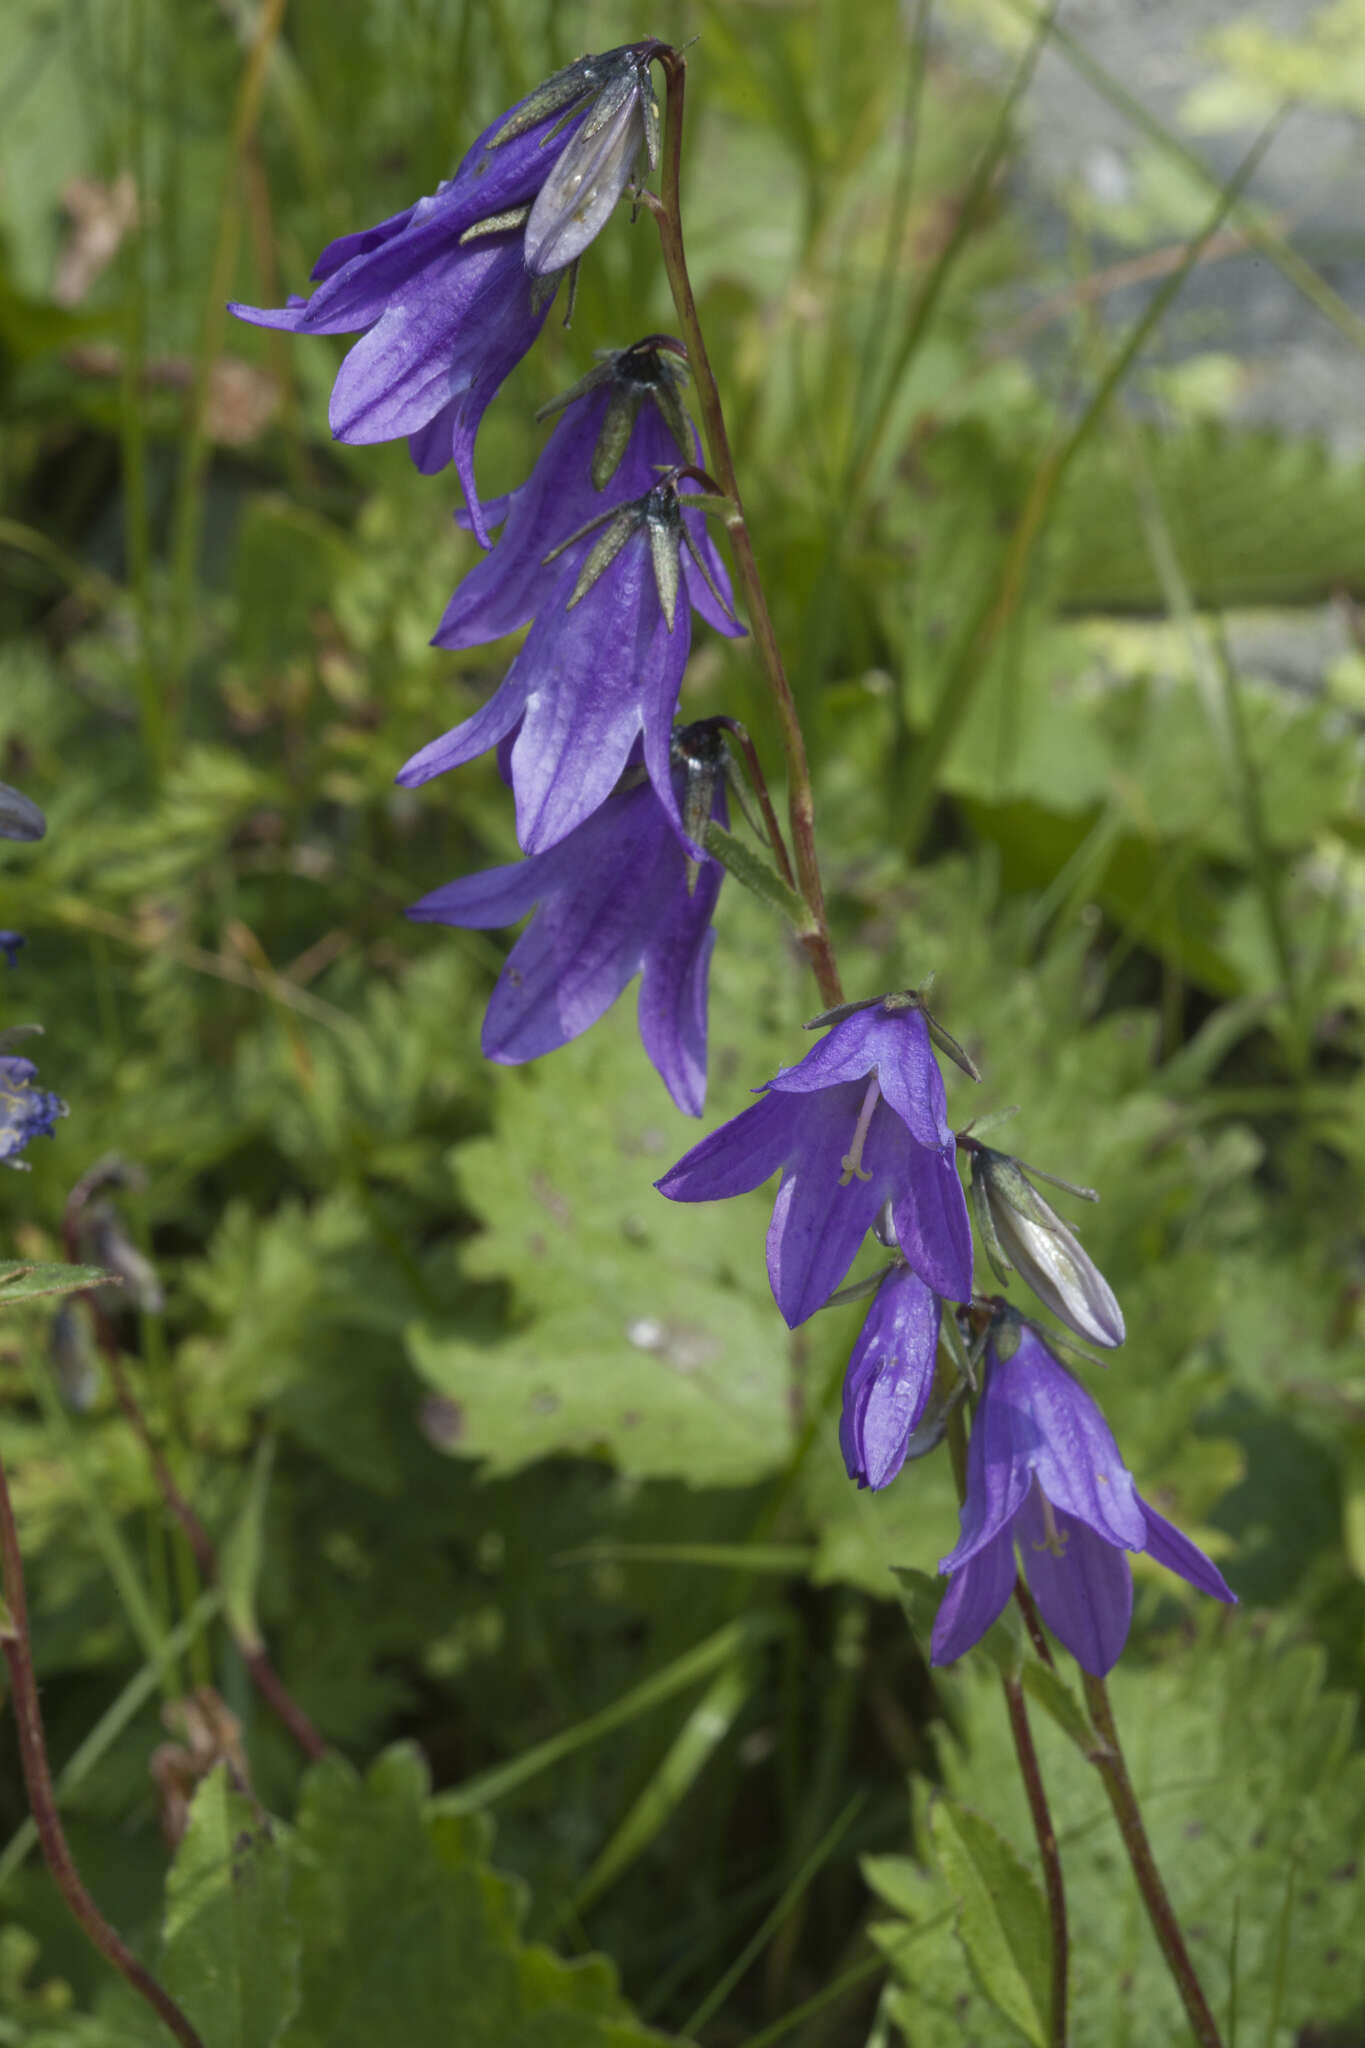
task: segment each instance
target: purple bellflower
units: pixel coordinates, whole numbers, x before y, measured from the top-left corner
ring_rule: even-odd
[[[18,966],[18,952],[26,943],[25,936],[19,932],[7,930],[0,930],[0,954],[4,954],[8,967],[13,968]]]
[[[53,1124],[67,1113],[66,1105],[56,1094],[34,1087],[38,1071],[29,1059],[0,1051],[0,1162],[22,1168],[24,1163],[17,1157],[34,1137],[53,1134]]]
[[[498,690],[477,713],[409,759],[395,779],[414,788],[515,735],[506,760],[516,802],[518,840],[527,854],[546,852],[588,819],[615,787],[638,739],[642,738],[644,764],[656,794],[692,853],[701,853],[686,837],[673,786],[670,756],[672,727],[691,641],[691,613],[694,606],[715,624],[725,618],[719,591],[706,588],[711,564],[688,524],[676,477],[665,477],[644,495],[612,512],[585,557],[570,553]]]
[[[906,1460],[912,1436],[923,1416],[935,1378],[941,1303],[923,1281],[907,1265],[899,1264],[884,1273],[846,1369],[839,1436],[848,1474],[862,1487],[882,1489],[898,1474]]]
[[[1016,1541],[1041,1617],[1086,1671],[1102,1676],[1115,1664],[1127,1638],[1134,1600],[1128,1553],[1144,1552],[1203,1592],[1228,1603],[1236,1597],[1206,1555],[1141,1498],[1095,1400],[1051,1353],[1038,1330],[1014,1323],[1018,1349],[1005,1356],[998,1336],[987,1348],[985,1385],[969,1443],[967,1484],[958,1545],[939,1567],[952,1577],[933,1629],[932,1662],[951,1663],[974,1645],[1001,1613],[1014,1586]]]
[[[662,469],[698,460],[697,440],[680,397],[682,344],[659,335],[613,353],[551,407],[563,414],[525,483],[504,498],[485,504],[486,523],[505,528],[496,547],[464,577],[446,610],[432,644],[455,651],[495,640],[526,625],[565,570],[557,551],[580,564],[590,547],[590,527],[602,514],[650,492]],[[682,513],[692,542],[727,609],[721,610],[692,564],[688,594],[710,622],[733,634],[728,578],[698,510]]]
[[[475,438],[486,406],[539,334],[560,275],[598,232],[631,177],[642,143],[656,153],[657,119],[647,70],[656,44],[644,43],[577,60],[488,127],[437,192],[372,227],[332,241],[313,267],[314,293],[275,310],[234,303],[229,310],[249,323],[306,334],[361,333],[339,370],[329,406],[331,433],[341,441],[366,444],[407,436],[413,460],[428,475],[454,461],[480,542],[489,544],[473,472]]]
[[[481,1039],[483,1055],[501,1064],[520,1064],[561,1047],[594,1024],[639,972],[638,1021],[644,1049],[680,1111],[700,1116],[706,1088],[707,980],[714,935],[711,925],[723,871],[713,858],[694,868],[652,786],[637,769],[589,818],[555,846],[518,863],[459,878],[423,898],[407,912],[413,919],[481,929],[508,924],[535,910],[502,969],[485,1016]],[[697,768],[704,785],[699,810],[727,824],[724,790],[707,727],[680,733],[675,781],[690,817],[694,812],[685,783]]]
[[[800,1324],[821,1307],[841,1281],[881,1208],[889,1202],[895,1239],[909,1265],[935,1294],[957,1302],[970,1299],[972,1275],[971,1235],[965,1200],[955,1167],[955,1142],[947,1122],[944,1088],[923,1010],[904,997],[890,997],[844,1014],[797,1066],[784,1070],[761,1090],[761,1099],[703,1140],[656,1184],[670,1200],[713,1200],[751,1191],[780,1169],[784,1170],[767,1238],[767,1267],[776,1302],[790,1328]]]

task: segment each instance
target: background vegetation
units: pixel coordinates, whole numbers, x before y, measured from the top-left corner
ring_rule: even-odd
[[[933,1459],[871,1498],[844,1479],[832,1419],[858,1311],[832,1311],[789,1341],[762,1277],[765,1202],[666,1209],[649,1183],[694,1137],[642,1059],[630,1007],[533,1071],[488,1070],[476,1045],[501,939],[405,924],[403,906],[458,871],[512,857],[511,809],[490,762],[408,795],[393,772],[497,679],[507,649],[449,657],[426,644],[473,545],[400,449],[332,446],[324,402],[340,347],[232,328],[222,305],[298,290],[320,245],[431,190],[482,123],[581,48],[692,34],[688,237],[760,553],[812,743],[824,863],[846,982],[865,993],[939,973],[936,1007],[987,1076],[949,1082],[956,1120],[1016,1102],[1019,1153],[1104,1191],[1086,1241],[1125,1302],[1131,1340],[1096,1384],[1141,1487],[1216,1555],[1243,1602],[1225,1615],[1139,1570],[1138,1622],[1114,1690],[1157,1842],[1218,2013],[1244,2043],[1365,2039],[1360,1857],[1365,1787],[1352,1721],[1365,1679],[1365,1390],[1361,1232],[1365,466],[1310,437],[1240,420],[1248,379],[1197,286],[1213,265],[1278,265],[1301,293],[1303,330],[1365,339],[1324,252],[1222,185],[1282,95],[1359,117],[1360,0],[1336,0],[1289,42],[1247,25],[1218,42],[1195,137],[1134,125],[1121,79],[1085,77],[1086,10],[1064,12],[1051,49],[1133,152],[1137,185],[1121,199],[1021,180],[1037,45],[1020,4],[658,0],[647,20],[616,0],[219,0],[12,0],[0,76],[0,773],[46,807],[48,840],[5,853],[2,917],[30,937],[0,1022],[43,1021],[42,1073],[72,1114],[2,1188],[5,1253],[58,1259],[68,1190],[110,1154],[137,1170],[117,1209],[165,1291],[124,1289],[117,1340],[168,1463],[225,1556],[224,1592],[207,1589],[86,1335],[37,1303],[0,1330],[0,1445],[17,1494],[46,1714],[73,1845],[98,1899],[189,2003],[213,2048],[393,2040],[629,2048],[655,2027],[710,2043],[999,2043],[1038,2034],[1025,1938],[1012,2002],[982,1998],[984,1928],[950,1816],[975,1811],[1032,1857],[989,1665],[931,1677],[916,1640],[918,1589],[955,1527],[950,1475]],[[1078,2043],[1169,2043],[1180,2024],[1062,1696],[1035,1708],[1072,1881]],[[34,1855],[9,1730],[0,1800],[0,2040],[83,2048],[155,2038],[73,1929]],[[529,414],[608,346],[671,324],[652,228],[620,221],[589,255],[573,328],[550,327],[485,426],[479,472],[490,492],[519,479],[539,442]],[[778,926],[730,883],[719,910],[709,1124],[798,1051],[815,998]],[[775,771],[778,745],[745,648],[706,640],[683,704],[742,715]],[[240,1648],[255,1619],[289,1688],[338,1755],[313,1770],[251,1690]],[[175,1787],[205,1783],[164,1904]],[[240,1726],[186,1720],[185,1696],[209,1685]]]

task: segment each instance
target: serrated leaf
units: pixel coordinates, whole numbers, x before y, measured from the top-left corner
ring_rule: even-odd
[[[309,1774],[291,1847],[292,1905],[303,1939],[300,2006],[281,2048],[371,2048],[383,2041],[414,2048],[638,2048],[661,2040],[632,2017],[605,1959],[594,1957],[568,1964],[520,1937],[524,1902],[518,1887],[484,1860],[489,1830],[479,1817],[429,1814],[425,1768],[415,1750],[403,1747],[385,1752],[362,1782],[340,1759],[328,1759]]]
[[[0,1309],[18,1302],[79,1292],[97,1285],[119,1285],[116,1276],[99,1267],[58,1263],[15,1262],[0,1265]]]
[[[1048,2027],[1050,1939],[1046,1905],[1039,1884],[1007,1841],[982,1816],[947,1799],[939,1799],[930,1809],[930,1831],[944,1876],[958,1906],[957,1930],[980,1988],[1037,2048],[1045,2048]]]

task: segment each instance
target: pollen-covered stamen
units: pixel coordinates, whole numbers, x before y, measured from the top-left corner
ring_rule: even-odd
[[[1038,1493],[1045,1533],[1043,1539],[1032,1546],[1035,1550],[1046,1550],[1059,1559],[1066,1554],[1067,1536],[1060,1531],[1057,1525],[1052,1504],[1039,1486]]]
[[[871,1180],[871,1172],[861,1166],[862,1153],[873,1113],[880,1097],[879,1076],[874,1072],[870,1078],[856,1123],[851,1148],[841,1161],[843,1171],[838,1185],[847,1186],[855,1176],[861,1181]]]

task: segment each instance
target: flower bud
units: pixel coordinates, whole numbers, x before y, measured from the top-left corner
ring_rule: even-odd
[[[41,810],[20,792],[0,782],[0,838],[31,842],[43,838],[47,823]]]
[[[1015,1269],[1035,1294],[1066,1326],[1088,1342],[1110,1349],[1122,1344],[1126,1334],[1123,1314],[1114,1293],[1074,1234],[1035,1188],[1018,1161],[968,1138],[963,1147],[971,1152],[973,1208],[987,1256],[1002,1281]]]

